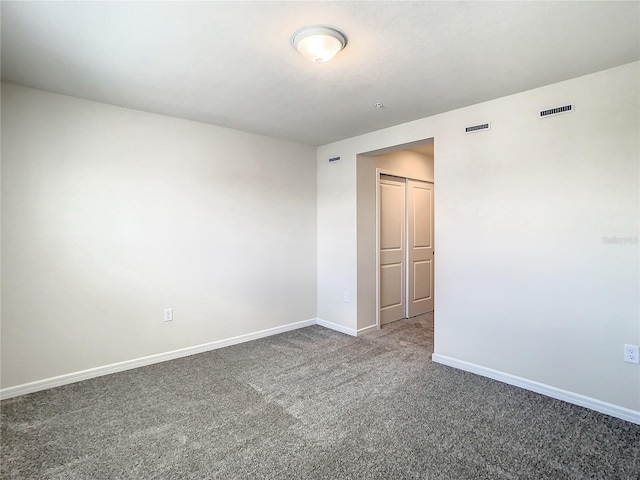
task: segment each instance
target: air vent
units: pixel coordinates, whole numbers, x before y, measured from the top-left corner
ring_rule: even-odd
[[[480,124],[472,126],[469,126],[465,127],[465,133],[475,133],[481,131],[489,130],[490,128],[490,123],[483,123],[485,124]]]
[[[329,158],[329,163],[335,162],[340,160],[341,158],[342,157],[339,156],[335,157]]]
[[[542,110],[539,111],[539,118],[544,118],[572,112],[574,111],[574,104],[567,104],[565,105],[559,106]]]

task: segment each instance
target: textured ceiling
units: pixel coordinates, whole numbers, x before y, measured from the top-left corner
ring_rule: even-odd
[[[640,2],[37,2],[2,2],[2,78],[6,81],[101,102],[190,119],[314,145],[319,145],[638,60],[640,56]],[[314,64],[301,57],[290,45],[290,37],[300,26],[323,23],[340,28],[348,36],[348,47],[328,64]],[[376,110],[374,102],[383,102],[386,107]]]

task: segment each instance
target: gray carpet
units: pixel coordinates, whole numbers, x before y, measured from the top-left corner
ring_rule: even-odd
[[[398,479],[638,479],[640,475],[640,426],[431,362],[433,326],[430,314],[419,318],[397,322],[358,339],[315,326],[231,347],[2,401],[1,478],[47,479],[241,479],[245,478]]]

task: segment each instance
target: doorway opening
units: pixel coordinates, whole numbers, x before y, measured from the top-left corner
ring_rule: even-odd
[[[423,217],[420,212],[429,211],[433,220],[434,156],[434,138],[424,140],[357,155],[357,287],[358,333],[374,328],[381,328],[381,306],[401,313],[398,319],[419,315],[421,310],[409,309],[409,304],[431,304],[427,308],[433,312],[435,296],[433,292],[434,280],[433,222],[428,225],[419,222],[416,229],[415,219],[410,222],[408,215]],[[381,243],[380,226],[380,201],[385,199],[385,193],[389,193],[396,205],[403,203],[405,210],[393,219],[396,245],[401,239],[404,252],[391,252],[390,244]],[[393,265],[385,264],[384,273],[380,262],[381,252],[383,259],[388,254],[403,257],[402,261]],[[404,187],[394,188],[391,183],[381,196],[380,178],[403,183]],[[409,259],[410,247],[403,242],[413,239],[414,252]],[[416,212],[414,204],[407,208],[407,201],[421,205]],[[396,289],[390,293],[384,287],[390,284]],[[419,282],[415,282],[415,274],[411,280],[410,272],[417,273]],[[430,254],[430,258],[416,256],[425,253]],[[412,233],[406,231],[413,222]],[[393,295],[402,302],[392,301]],[[399,227],[404,232],[400,240]],[[427,203],[419,203],[427,198]],[[407,198],[411,189],[411,198]],[[426,272],[430,272],[424,281]]]

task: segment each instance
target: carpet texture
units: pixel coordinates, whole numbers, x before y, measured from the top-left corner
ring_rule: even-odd
[[[315,326],[235,346],[107,376],[3,401],[1,405],[1,479],[182,479],[307,478],[318,479],[638,479],[640,475],[640,426],[432,362],[433,326],[431,314],[398,322],[356,338]]]

